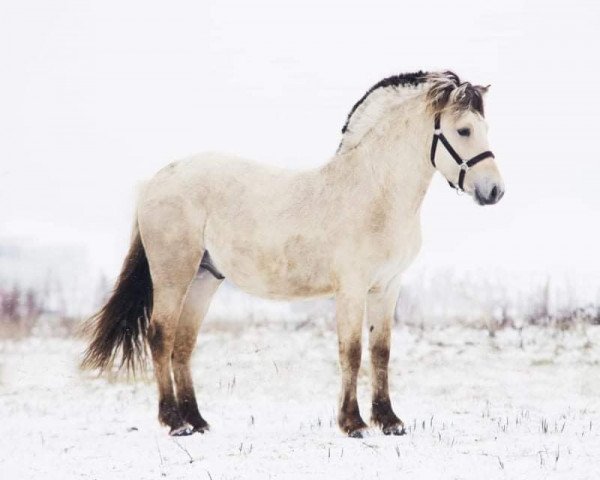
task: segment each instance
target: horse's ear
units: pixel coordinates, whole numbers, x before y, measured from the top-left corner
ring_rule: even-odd
[[[475,88],[483,97],[487,93],[491,85],[489,84],[486,86],[476,85]]]

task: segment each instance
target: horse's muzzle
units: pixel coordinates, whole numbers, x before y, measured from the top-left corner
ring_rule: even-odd
[[[504,195],[505,191],[503,186],[497,184],[493,184],[488,188],[476,188],[474,193],[474,197],[476,201],[479,205],[491,205],[499,202]]]

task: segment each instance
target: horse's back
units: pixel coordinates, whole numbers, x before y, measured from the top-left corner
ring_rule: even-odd
[[[326,295],[332,293],[331,270],[331,242],[326,231],[329,222],[324,221],[325,210],[316,205],[318,177],[315,171],[294,171],[264,165],[234,156],[215,153],[203,153],[167,165],[144,186],[138,210],[138,220],[162,224],[177,238],[180,232],[191,228],[198,233],[197,242],[209,252],[217,268],[231,280],[247,291],[268,297],[298,297]]]

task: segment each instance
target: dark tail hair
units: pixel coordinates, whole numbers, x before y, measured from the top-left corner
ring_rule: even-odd
[[[146,342],[149,320],[152,308],[153,292],[149,266],[137,226],[133,240],[112,294],[101,310],[89,319],[84,329],[92,337],[81,364],[82,368],[98,369],[102,371],[112,367],[116,359],[120,356],[119,369],[125,366],[127,371],[135,372],[136,368],[146,363]]]

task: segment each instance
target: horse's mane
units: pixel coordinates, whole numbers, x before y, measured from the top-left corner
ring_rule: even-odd
[[[420,71],[390,76],[380,81],[370,88],[353,106],[342,129],[343,137],[341,147],[346,137],[351,135],[355,139],[349,143],[356,145],[360,139],[389,108],[417,95],[423,94],[428,108],[435,114],[445,111],[456,113],[470,109],[484,115],[483,94],[487,88],[462,81],[453,71],[435,72],[426,72]]]

